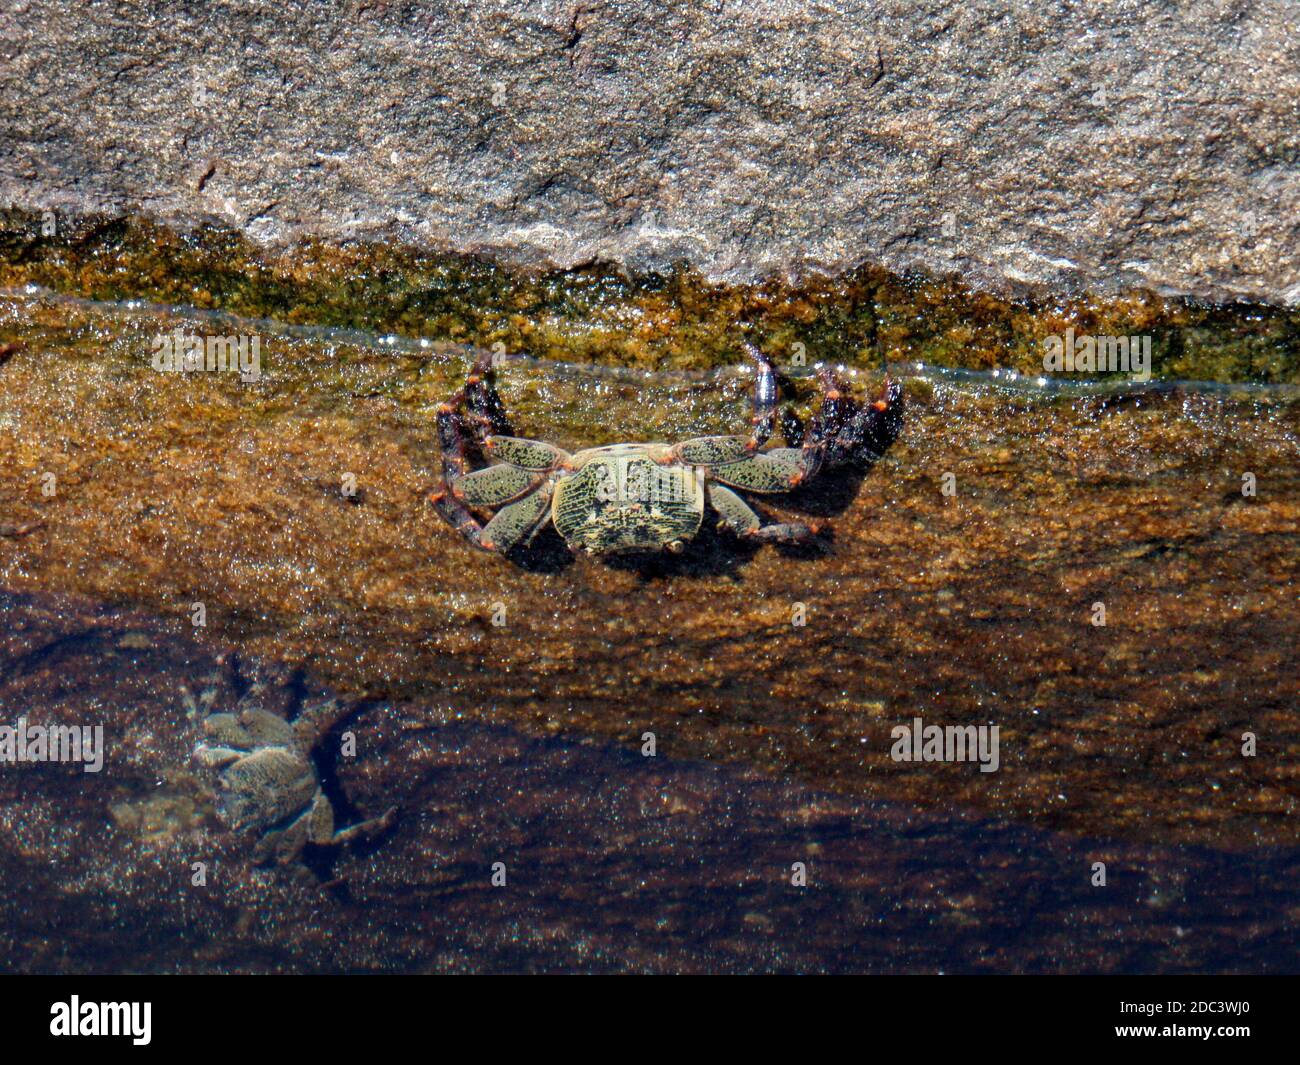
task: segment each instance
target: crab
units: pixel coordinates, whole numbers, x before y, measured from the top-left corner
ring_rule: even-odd
[[[477,357],[462,388],[436,411],[441,454],[441,484],[430,500],[438,513],[477,549],[504,554],[531,542],[549,522],[572,551],[600,555],[681,550],[701,529],[707,511],[716,517],[718,525],[746,542],[808,543],[822,531],[821,526],[796,522],[765,524],[739,493],[786,493],[837,466],[875,460],[902,429],[902,386],[887,379],[877,401],[861,405],[833,369],[821,369],[822,404],[806,435],[792,414],[782,427],[788,446],[763,449],[775,429],[778,397],[777,376],[771,361],[747,341],[743,346],[756,368],[750,436],[706,436],[671,444],[657,442],[617,444],[570,453],[543,441],[513,436],[492,378],[492,352]],[[471,469],[471,451],[492,464]],[[484,525],[474,511],[496,511]]]
[[[353,709],[333,698],[309,706],[299,701],[289,686],[253,683],[230,712],[212,712],[218,689],[213,682],[196,697],[188,687],[181,687],[188,718],[201,722],[204,738],[195,748],[193,757],[201,766],[219,771],[219,815],[233,831],[258,834],[252,857],[255,864],[297,864],[306,845],[337,846],[382,832],[394,822],[396,807],[379,816],[338,831],[333,808],[323,791],[311,754],[329,731]],[[298,701],[298,712],[290,721],[287,710]]]

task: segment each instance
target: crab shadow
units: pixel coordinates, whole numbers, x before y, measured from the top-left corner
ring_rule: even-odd
[[[350,714],[330,730],[329,741],[320,745],[310,756],[318,774],[320,788],[331,805],[337,825],[345,827],[366,820],[366,815],[353,802],[341,782],[337,760],[326,752],[337,749],[340,736],[357,718],[377,704],[370,701],[361,701],[353,705]],[[302,878],[343,905],[356,902],[348,882],[335,877],[335,868],[342,855],[339,846],[309,843],[303,849],[299,861],[309,876]],[[346,847],[355,860],[365,860],[382,849],[400,827],[400,811],[397,822],[381,831],[349,842]]]

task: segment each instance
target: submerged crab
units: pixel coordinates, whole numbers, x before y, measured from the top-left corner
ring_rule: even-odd
[[[806,435],[792,416],[783,432],[791,446],[760,450],[773,432],[777,405],[776,374],[770,361],[755,346],[744,344],[756,367],[751,436],[705,436],[678,443],[626,443],[568,453],[548,443],[513,436],[491,380],[491,353],[481,354],[460,391],[437,411],[437,426],[442,455],[442,486],[431,500],[439,513],[477,548],[502,553],[529,541],[550,521],[572,550],[603,554],[681,549],[699,531],[707,508],[717,515],[718,525],[747,540],[802,543],[817,535],[818,529],[803,523],[765,524],[736,491],[781,494],[807,482],[825,469],[879,457],[898,434],[902,420],[902,389],[887,379],[880,398],[867,406],[856,402],[834,371],[821,371],[822,404]],[[468,454],[472,447],[496,464],[471,471]],[[484,526],[472,510],[496,510]]]
[[[218,690],[207,687],[197,698],[187,688],[181,689],[189,718],[201,720],[205,739],[195,747],[194,758],[203,766],[220,770],[220,816],[234,831],[258,833],[252,859],[258,864],[274,859],[283,866],[297,861],[306,845],[340,845],[360,837],[374,835],[392,824],[397,810],[391,808],[382,816],[336,831],[333,809],[322,788],[311,754],[331,728],[351,710],[348,706],[332,699],[313,706],[302,705],[291,722],[287,715],[288,705],[272,710],[278,694],[283,705],[295,700],[286,685],[278,688],[255,682],[230,712],[210,712]]]

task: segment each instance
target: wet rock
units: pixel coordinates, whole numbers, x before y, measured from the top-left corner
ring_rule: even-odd
[[[4,522],[41,527],[0,542],[0,583],[11,588],[135,602],[188,624],[202,603],[207,637],[255,655],[306,663],[322,684],[359,698],[418,702],[435,723],[507,724],[532,738],[597,739],[635,749],[654,731],[662,755],[750,768],[858,800],[899,802],[932,811],[958,807],[1076,833],[1234,848],[1296,844],[1296,792],[1287,756],[1298,744],[1296,704],[1300,409],[1287,389],[1182,389],[1094,396],[1053,395],[932,376],[908,380],[910,412],[900,441],[864,477],[826,478],[799,496],[759,504],[768,515],[827,519],[834,534],[819,555],[740,547],[718,533],[701,536],[684,554],[636,563],[575,559],[550,537],[530,556],[508,560],[473,552],[427,505],[437,466],[432,409],[464,379],[464,350],[346,343],[267,332],[263,376],[155,373],[149,366],[151,336],[197,325],[173,314],[8,299],[0,307],[27,347],[4,367],[0,478]],[[639,374],[507,360],[501,391],[520,431],[568,448],[734,431],[746,424],[746,377]],[[1001,769],[893,760],[891,731],[918,718],[935,725],[996,724],[1001,730]],[[859,372],[854,388],[873,392],[879,382]],[[362,806],[372,817],[388,806],[378,795]]]
[[[1296,42],[1286,6],[1239,3],[980,3],[928,10],[909,3],[868,4],[596,2],[450,3],[421,7],[335,3],[286,8],[126,3],[107,14],[62,0],[31,0],[0,15],[0,99],[9,118],[0,149],[0,203],[68,216],[141,212],[182,228],[218,219],[264,242],[373,237],[429,248],[491,253],[513,263],[570,266],[599,258],[642,270],[688,261],[710,277],[744,281],[766,274],[877,263],[896,271],[953,272],[983,288],[1118,292],[1137,286],[1215,301],[1300,302]]]
[[[73,596],[0,594],[0,725],[24,714],[47,723],[102,725],[108,739],[100,773],[54,763],[0,764],[0,953],[6,970],[19,972],[444,971],[768,971],[1123,972],[1289,971],[1297,950],[1293,887],[1300,865],[1296,849],[1255,848],[1249,863],[1226,851],[1079,840],[954,809],[931,815],[891,803],[865,802],[746,770],[525,734],[507,726],[448,720],[445,704],[380,701],[361,706],[347,724],[356,753],[325,758],[331,799],[342,808],[398,805],[402,815],[386,838],[315,855],[310,873],[254,864],[250,841],[225,829],[187,759],[195,730],[182,711],[181,687],[216,673],[218,648],[176,623]],[[245,669],[274,675],[279,668],[239,650]],[[1093,886],[1097,861],[1107,864],[1107,888]]]

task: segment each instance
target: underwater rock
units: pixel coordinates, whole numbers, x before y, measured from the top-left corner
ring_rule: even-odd
[[[509,727],[446,720],[444,704],[372,702],[347,724],[357,745],[325,787],[369,810],[395,802],[403,811],[390,836],[322,853],[312,873],[256,864],[248,841],[223,826],[189,768],[193,725],[176,701],[181,686],[217,674],[218,650],[176,622],[74,596],[16,595],[0,589],[0,722],[30,711],[51,722],[104,724],[108,752],[99,774],[60,764],[0,765],[0,968],[7,972],[714,971],[997,972],[1290,971],[1298,948],[1293,886],[1300,869],[1297,849],[1257,847],[1246,862],[1235,852],[1083,840],[952,809],[931,815],[890,803],[864,802],[746,770],[589,743],[526,736]],[[1111,889],[1092,885],[1096,862],[1107,864]],[[249,671],[275,671],[275,664],[240,653]]]

